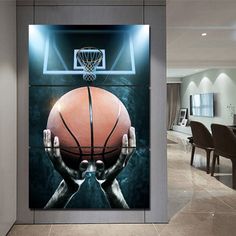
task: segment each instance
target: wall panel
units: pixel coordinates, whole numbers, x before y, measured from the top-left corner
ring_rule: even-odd
[[[115,5],[121,5],[125,6],[130,5],[165,5],[166,1],[167,0],[128,0],[130,1],[124,0],[66,0],[68,1],[62,0],[52,0],[54,1],[48,0],[17,0],[17,5],[35,5],[45,5],[47,6],[52,5],[64,5],[62,6],[69,5]]]
[[[27,40],[26,36],[27,32],[26,25],[31,23],[40,24],[140,24],[145,23],[151,25],[152,44],[151,51],[151,80],[152,88],[151,95],[153,111],[151,113],[152,131],[151,138],[153,138],[151,154],[151,161],[153,166],[151,172],[151,181],[153,186],[151,188],[151,210],[146,212],[142,211],[74,211],[30,211],[28,207],[28,169],[28,141],[22,141],[22,146],[19,150],[19,156],[20,162],[18,165],[19,177],[22,179],[19,184],[19,193],[21,187],[24,191],[20,195],[18,199],[19,204],[18,213],[18,222],[31,223],[100,223],[143,222],[166,222],[166,203],[167,199],[166,188],[166,158],[165,135],[165,112],[160,113],[159,111],[165,111],[165,104],[166,99],[165,94],[166,83],[165,78],[165,43],[162,41],[165,40],[165,7],[154,6],[145,7],[141,4],[137,5],[133,5],[133,1],[129,1],[131,5],[120,5],[112,4],[105,6],[81,6],[45,5],[28,7],[22,6],[18,6],[18,17],[21,23],[18,27],[18,34],[21,30],[24,36],[18,39],[21,46],[18,57],[19,73],[20,78],[18,88],[19,103],[22,109],[19,113],[19,124],[21,124],[18,132],[28,139],[28,120],[23,113],[28,114],[28,67],[26,58],[27,52]],[[24,60],[20,62],[22,56]],[[27,17],[23,16],[27,13]]]
[[[35,10],[35,23],[38,24],[141,24],[143,18],[142,14],[143,14],[141,6],[38,6]]]
[[[166,147],[166,81],[166,40],[165,11],[165,7],[149,6],[145,8],[145,23],[150,24],[151,30],[151,190],[151,210],[145,212],[145,222],[166,222],[167,216],[167,170]]]
[[[4,1],[0,1],[0,74],[0,101],[1,99],[0,108],[0,235],[5,235],[14,223],[16,219],[16,165],[17,149],[16,130],[17,132],[16,123],[16,116],[17,112],[16,99],[16,41],[16,10],[15,1]]]
[[[17,30],[18,39],[17,42],[17,58],[18,74],[17,72],[18,80],[17,88],[18,96],[18,122],[18,145],[17,182],[18,191],[17,200],[17,223],[33,223],[33,213],[28,207],[28,197],[29,193],[28,188],[28,174],[29,170],[28,165],[28,104],[28,52],[28,24],[32,24],[33,20],[33,8],[30,6],[25,6],[23,7],[17,7],[17,23],[18,21]]]

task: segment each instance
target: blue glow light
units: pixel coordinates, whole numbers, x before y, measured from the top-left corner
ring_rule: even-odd
[[[44,40],[43,33],[41,32],[39,27],[34,25],[29,25],[29,43],[30,51],[34,53],[39,53],[39,52],[43,53],[44,49],[43,44],[44,46]]]

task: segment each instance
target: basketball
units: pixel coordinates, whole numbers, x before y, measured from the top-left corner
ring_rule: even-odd
[[[116,161],[121,151],[122,141],[123,134],[128,134],[131,123],[129,115],[123,103],[113,94],[103,89],[89,86],[75,89],[63,95],[54,105],[50,112],[47,123],[47,129],[51,129],[52,137],[58,136],[60,143],[60,148],[63,160],[70,167],[74,169],[78,169],[79,165],[82,160],[90,160],[94,161],[98,160],[102,160],[106,167],[113,165]]]

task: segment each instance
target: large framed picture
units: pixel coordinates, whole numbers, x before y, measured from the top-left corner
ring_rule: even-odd
[[[149,120],[150,106],[150,92],[149,29],[149,25],[95,25],[77,25],[29,25],[29,145],[29,207],[35,209],[149,209],[150,203],[150,152],[150,124]]]

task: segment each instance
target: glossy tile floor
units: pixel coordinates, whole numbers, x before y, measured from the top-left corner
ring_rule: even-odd
[[[190,158],[190,148],[184,135],[180,136],[174,132],[169,132],[167,138],[177,143],[169,142],[168,147],[168,171],[169,211],[170,223],[166,225],[152,224],[144,224],[146,225],[136,224],[132,225],[126,224],[101,224],[97,225],[93,224],[73,225],[15,225],[9,233],[8,236],[89,236],[101,236],[105,235],[114,236],[166,236],[170,235],[177,236],[227,236],[236,235],[236,192],[230,188],[232,179],[231,172],[231,163],[225,159],[221,157],[220,166],[216,171],[216,177],[212,177],[205,172],[205,156],[203,152],[197,150],[194,161],[194,167],[189,166]]]

